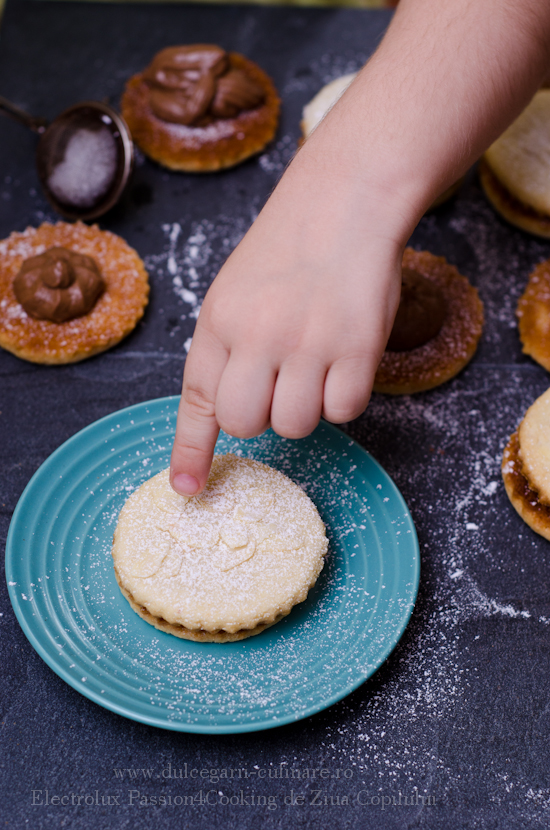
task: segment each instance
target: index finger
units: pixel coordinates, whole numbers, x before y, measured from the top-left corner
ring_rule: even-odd
[[[204,489],[209,473],[219,430],[215,410],[216,395],[220,379],[228,359],[228,353],[221,343],[207,335],[198,324],[185,365],[182,392],[178,413],[175,438],[171,456],[170,479],[173,489],[182,495],[190,496],[199,493]]]

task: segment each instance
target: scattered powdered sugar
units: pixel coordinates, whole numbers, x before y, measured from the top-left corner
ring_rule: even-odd
[[[19,304],[12,303],[5,297],[0,303],[0,310],[2,310],[5,321],[5,324],[9,329],[10,325],[10,320],[24,320],[28,316],[23,307]]]
[[[270,145],[269,149],[259,157],[259,164],[263,171],[269,174],[275,174],[278,178],[283,172],[292,159],[297,149],[297,145],[295,136],[289,135],[285,135],[273,145]]]
[[[111,131],[103,125],[99,130],[77,129],[67,142],[63,159],[53,170],[48,179],[48,186],[56,198],[63,202],[83,208],[92,206],[107,192],[115,176],[117,165],[117,147]]]
[[[375,395],[358,429],[355,424],[351,432],[379,458],[403,490],[419,528],[424,563],[419,598],[413,619],[393,658],[394,672],[379,671],[361,702],[344,702],[345,720],[355,724],[357,746],[353,762],[363,772],[377,770],[382,780],[398,789],[421,782],[428,792],[436,786],[439,804],[456,790],[455,770],[444,749],[437,746],[437,738],[459,714],[468,719],[469,702],[483,681],[484,669],[476,657],[478,644],[486,642],[489,630],[483,621],[492,619],[546,629],[549,623],[544,603],[536,597],[525,604],[522,595],[522,564],[538,556],[540,572],[549,567],[546,543],[527,530],[509,504],[501,481],[500,466],[504,442],[536,394],[537,374],[530,365],[508,369],[477,365],[466,371],[469,375],[423,396],[393,399]],[[497,801],[502,783],[495,780],[498,774],[508,774],[518,800],[525,789],[520,773],[511,775],[505,759],[497,754],[488,773]],[[495,590],[492,573],[509,571],[509,585],[500,580]],[[337,740],[336,729],[327,721],[327,743]],[[550,798],[550,790],[539,789],[537,798]],[[434,736],[432,746],[425,742],[431,730]],[[502,391],[511,387],[517,390],[513,395]],[[522,802],[519,809],[531,812]]]
[[[149,255],[145,260],[146,267],[154,271],[156,276],[161,279],[166,277],[171,280],[173,292],[183,306],[180,316],[181,321],[188,318],[197,319],[207,289],[227,258],[238,244],[246,232],[254,217],[248,222],[241,217],[230,218],[220,215],[215,221],[203,220],[193,223],[190,234],[186,237],[180,224],[176,222],[161,226],[167,243],[160,254]],[[187,352],[190,345],[190,338],[185,347]]]
[[[13,233],[6,239],[0,241],[0,256],[7,257],[19,260],[23,260],[36,255],[42,254],[46,249],[45,244],[35,244],[34,240],[35,232],[35,228],[29,228],[23,233]]]

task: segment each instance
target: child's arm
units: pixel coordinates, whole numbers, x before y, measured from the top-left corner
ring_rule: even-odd
[[[296,156],[253,226],[223,267],[205,298],[187,360],[171,466],[173,487],[183,493],[198,493],[205,485],[219,428],[237,437],[251,437],[271,426],[282,435],[293,438],[308,435],[322,416],[338,424],[356,418],[368,404],[375,372],[389,334],[400,294],[400,265],[403,248],[415,225],[434,198],[462,174],[525,106],[550,67],[550,2],[538,0],[401,0],[389,30],[374,56]]]

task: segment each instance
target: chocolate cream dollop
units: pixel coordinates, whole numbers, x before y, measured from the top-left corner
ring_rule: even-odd
[[[60,323],[85,315],[91,311],[106,287],[97,264],[92,257],[74,252],[63,247],[52,247],[43,253],[25,260],[14,280],[13,289],[17,299],[29,316],[37,319]]]
[[[206,125],[216,118],[234,118],[243,111],[254,109],[264,101],[265,93],[261,86],[240,69],[231,68],[228,54],[218,46],[203,44],[169,47],[158,53],[142,75],[148,85],[150,106],[156,116],[163,121],[189,126]]]
[[[423,345],[436,336],[441,329],[446,315],[446,302],[441,290],[436,284],[413,269],[403,267],[402,272],[402,282],[400,302],[386,350],[398,352],[409,351]]]

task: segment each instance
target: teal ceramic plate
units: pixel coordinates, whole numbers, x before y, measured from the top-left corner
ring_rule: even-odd
[[[72,437],[50,456],[31,479],[16,508],[7,540],[6,567],[11,600],[22,628],[36,651],[59,676],[92,701],[131,719],[164,728],[196,733],[235,733],[265,729],[292,722],[325,709],[357,688],[381,665],[400,639],[414,607],[419,577],[419,549],[413,522],[404,500],[389,477],[373,458],[341,431],[323,422],[309,438],[292,442],[269,432],[257,439],[240,440],[221,435],[216,451],[242,454],[273,465],[302,485],[319,509],[330,539],[330,555],[321,576],[305,602],[276,626],[253,638],[230,644],[195,644],[158,631],[135,614],[119,591],[111,564],[110,545],[120,509],[128,496],[145,480],[168,465],[179,398],[173,396],[132,406],[101,419]]]

